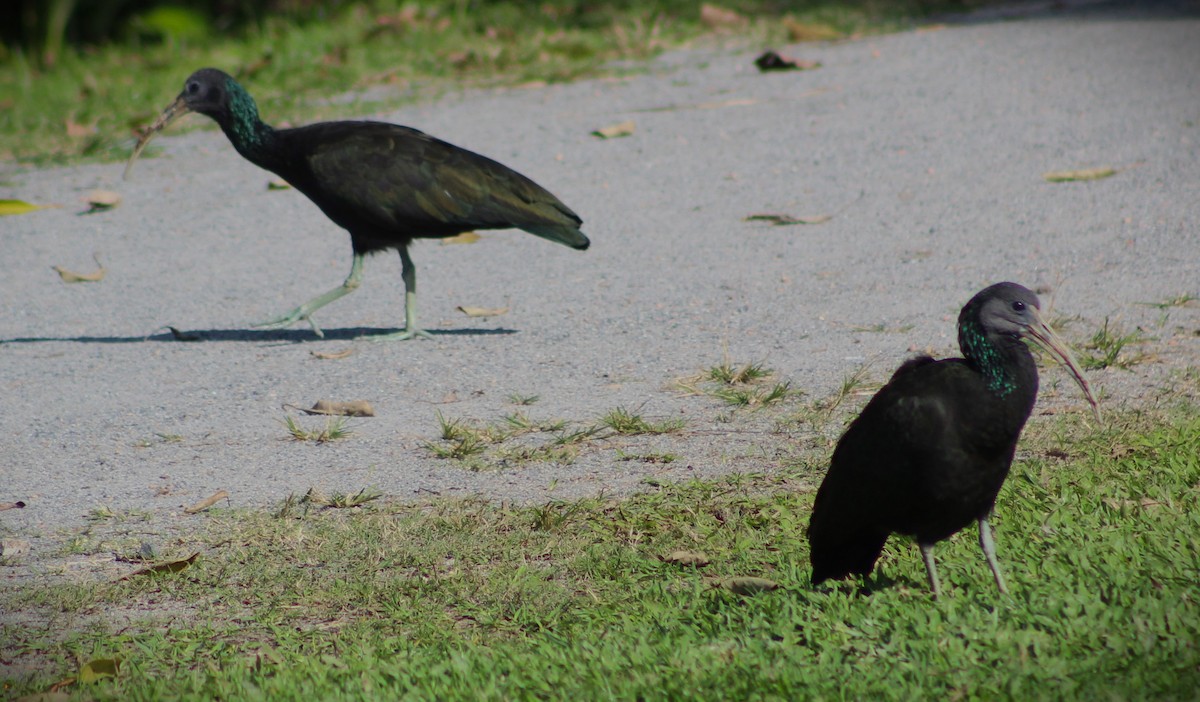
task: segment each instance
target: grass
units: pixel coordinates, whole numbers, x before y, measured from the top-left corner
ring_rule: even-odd
[[[10,677],[0,684],[10,698],[45,691],[95,659],[122,659],[115,677],[64,688],[88,699],[566,699],[1193,699],[1200,678],[1200,413],[1192,406],[1114,414],[1105,429],[1093,429],[1080,414],[1034,418],[996,509],[997,548],[1014,594],[998,595],[971,533],[960,534],[936,549],[947,595],[937,603],[929,598],[916,548],[899,538],[890,541],[868,595],[847,587],[809,587],[804,530],[821,464],[799,464],[776,476],[743,475],[671,486],[618,501],[595,499],[516,508],[471,500],[412,505],[372,502],[353,510],[322,510],[277,517],[265,512],[213,511],[201,532],[162,557],[165,562],[203,551],[197,563],[178,573],[126,580],[49,577],[0,589],[0,610],[21,613],[21,622],[0,625]],[[736,577],[767,577],[781,588],[744,597],[717,586]],[[702,551],[712,563],[700,567],[669,562],[674,551]]]
[[[1146,337],[1139,331],[1124,333],[1106,318],[1101,328],[1084,345],[1078,361],[1084,370],[1095,370],[1113,367],[1127,369],[1145,360],[1145,355],[1140,353],[1129,354],[1126,347],[1147,341]]]
[[[348,426],[348,421],[346,417],[332,417],[326,418],[323,427],[315,429],[309,429],[300,425],[292,415],[287,414],[282,422],[291,438],[298,441],[320,443],[339,440],[350,436],[354,433]]]
[[[586,444],[592,441],[612,438],[678,433],[686,427],[683,419],[649,420],[620,406],[608,412],[596,422],[572,427],[564,420],[537,421],[520,411],[504,415],[492,423],[470,421],[460,418],[448,419],[438,411],[436,415],[441,440],[425,442],[424,447],[438,458],[455,460],[473,471],[518,467],[531,463],[553,463],[566,465],[572,463]]]
[[[740,366],[735,364],[726,356],[721,363],[691,376],[674,380],[676,387],[688,394],[705,395],[716,398],[735,408],[748,407],[762,407],[778,403],[794,393],[789,382],[777,382],[767,388],[763,383],[774,376],[774,371],[761,363],[748,363]]]
[[[651,422],[644,419],[641,415],[632,413],[622,406],[611,411],[601,418],[601,423],[619,435],[668,434],[682,430],[686,424],[683,419],[668,419],[657,422]]]
[[[19,51],[0,49],[0,158],[43,165],[88,160],[116,160],[127,158],[134,129],[147,126],[178,92],[185,77],[200,66],[218,66],[245,81],[268,122],[299,124],[341,116],[380,113],[418,97],[451,87],[569,81],[580,77],[618,74],[628,62],[649,58],[664,49],[694,41],[741,41],[772,45],[803,36],[802,27],[823,27],[827,38],[912,26],[912,17],[965,7],[966,2],[949,0],[846,0],[836,3],[781,4],[760,0],[737,4],[749,21],[736,26],[707,26],[701,21],[698,4],[676,0],[590,4],[556,0],[529,6],[516,3],[431,0],[418,5],[395,0],[344,4],[317,22],[295,23],[269,17],[260,26],[239,34],[213,31],[207,39],[90,47],[62,53],[53,69],[45,69]],[[191,124],[212,128],[208,121],[193,118]]]

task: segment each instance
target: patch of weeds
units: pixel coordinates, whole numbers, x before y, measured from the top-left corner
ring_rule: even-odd
[[[559,431],[567,424],[562,420],[554,420],[546,422],[536,422],[520,411],[505,415],[501,418],[501,422],[510,429],[510,433],[499,438],[507,438],[512,435],[534,432],[548,432]]]
[[[737,369],[727,357],[720,365],[714,366],[707,370],[705,374],[709,380],[727,385],[741,385],[772,376],[773,370],[764,367],[762,363],[749,363]]]
[[[872,325],[861,325],[849,327],[851,331],[858,332],[883,333],[904,333],[910,331],[915,328],[915,324],[904,324],[893,327],[889,327],[886,323],[879,323]]]
[[[331,495],[327,495],[313,486],[298,502],[302,505],[310,505],[318,507],[339,508],[351,508],[360,506],[380,498],[384,494],[372,488],[366,487],[353,494],[336,492]]]
[[[508,395],[509,402],[516,405],[526,406],[534,404],[540,399],[540,395],[523,395],[516,393]]]
[[[790,392],[790,383],[777,383],[770,388],[738,388],[734,387],[720,388],[712,392],[712,396],[722,400],[728,404],[740,407],[750,407],[765,406],[779,401],[787,397]]]
[[[632,413],[623,407],[618,407],[605,415],[600,421],[602,425],[621,435],[661,434],[672,433],[684,428],[686,422],[682,419],[668,419],[655,423],[649,422],[637,414]]]
[[[1097,370],[1112,367],[1128,369],[1146,359],[1146,355],[1141,353],[1129,354],[1125,352],[1128,345],[1143,343],[1148,340],[1141,332],[1136,330],[1130,333],[1123,333],[1106,318],[1103,325],[1084,346],[1085,351],[1080,356],[1079,362],[1084,370]]]
[[[439,426],[440,438],[446,441],[459,441],[470,432],[463,419],[447,419],[439,410],[435,414]]]
[[[572,464],[578,455],[579,449],[577,445],[561,445],[552,443],[536,446],[505,446],[498,449],[493,456],[498,463],[506,465],[511,463],[522,464],[537,462],[545,462],[566,465]]]
[[[786,421],[794,423],[808,422],[815,431],[822,431],[833,418],[834,414],[844,405],[847,399],[853,395],[862,394],[867,394],[877,389],[868,382],[870,364],[864,363],[845,376],[836,391],[829,396],[815,401]]]
[[[288,414],[282,422],[293,440],[308,442],[321,443],[339,440],[351,436],[354,432],[349,428],[347,417],[331,417],[326,419],[323,427],[318,429],[307,429],[299,425],[293,416]]]
[[[182,442],[184,437],[181,435],[156,432],[154,434],[155,439],[146,438],[140,439],[133,444],[135,448],[147,448],[159,443],[177,443]]]
[[[761,363],[749,363],[739,366],[735,365],[726,357],[720,364],[707,369],[693,376],[677,379],[676,386],[689,394],[706,395],[720,400],[734,407],[761,407],[776,403],[788,397],[793,392],[789,382],[777,382],[768,388],[760,384],[774,375],[774,371]]]
[[[624,452],[618,449],[616,456],[618,461],[635,461],[654,464],[667,464],[675,462],[678,458],[677,454],[669,453],[658,453],[654,452],[637,454]]]
[[[593,425],[568,431],[564,430],[554,437],[553,442],[557,445],[574,445],[595,437],[603,428],[603,426]]]
[[[1193,295],[1184,293],[1160,302],[1140,302],[1136,304],[1151,307],[1162,310],[1178,307],[1188,306],[1192,302],[1200,299]]]
[[[456,439],[451,439],[449,445],[430,442],[425,442],[425,448],[432,452],[436,458],[459,460],[479,454],[486,450],[488,443],[482,439],[478,433],[472,431],[460,434]]]

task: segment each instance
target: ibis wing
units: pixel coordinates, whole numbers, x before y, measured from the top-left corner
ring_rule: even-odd
[[[372,228],[404,231],[413,236],[429,236],[478,229],[560,225],[580,219],[553,196],[528,178],[490,159],[439,140],[417,130],[390,124],[367,122],[338,122],[301,129],[338,129],[330,138],[305,140],[315,145],[305,159],[307,168],[327,202],[317,202],[337,222],[337,214],[353,212],[359,218],[368,218]],[[293,184],[305,191],[303,182]]]

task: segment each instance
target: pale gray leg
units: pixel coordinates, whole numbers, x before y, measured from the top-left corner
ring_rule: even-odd
[[[994,577],[996,583],[999,589],[1002,594],[1008,594],[1008,590],[996,557],[991,528],[987,518],[983,517],[978,520],[979,536],[979,543]]]
[[[419,337],[429,339],[433,338],[431,334],[417,325],[416,318],[416,292],[415,267],[406,247],[401,247],[399,251],[402,261],[402,276],[405,286],[405,327],[403,331],[390,334],[370,337],[372,341],[406,340]]]
[[[311,317],[312,313],[324,306],[356,290],[361,284],[364,254],[354,253],[351,272],[341,285],[327,292],[280,316],[255,325],[255,327],[273,329],[284,328],[300,320],[307,320],[317,336],[323,338],[324,334]]]
[[[927,578],[935,599],[940,596],[941,590],[939,581],[933,556],[933,544],[919,544],[919,548],[922,556],[927,573]]]

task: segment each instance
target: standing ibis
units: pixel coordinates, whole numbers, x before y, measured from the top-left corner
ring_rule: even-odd
[[[870,574],[890,533],[914,536],[922,555],[930,587],[937,598],[941,590],[932,553],[933,545],[977,521],[980,545],[1000,592],[1008,593],[998,562],[988,519],[1012,463],[1019,435],[1034,406],[1039,383],[1035,360],[1024,340],[1036,342],[1069,368],[1099,419],[1098,404],[1064,341],[1040,318],[1038,296],[1020,285],[1006,282],[993,285],[977,293],[962,309],[958,319],[958,341],[964,357],[939,360],[924,355],[905,362],[848,427],[833,453],[830,467],[818,491],[808,529],[814,585],[826,580]]]
[[[235,79],[219,70],[206,67],[189,76],[180,95],[141,136],[131,156],[125,175],[149,140],[183,114],[196,111],[215,120],[235,148],[245,159],[280,176],[316,204],[333,222],[349,231],[354,257],[349,275],[341,285],[260,326],[279,329],[305,319],[319,337],[323,335],[311,316],[316,310],[356,290],[361,282],[364,256],[393,248],[400,252],[405,290],[405,329],[376,340],[431,336],[416,323],[416,271],[407,247],[416,238],[446,238],[471,230],[517,228],[579,250],[587,249],[590,241],[581,231],[582,219],[543,187],[500,163],[407,127],[372,121],[323,122],[295,128],[275,129],[261,121],[254,99]]]

